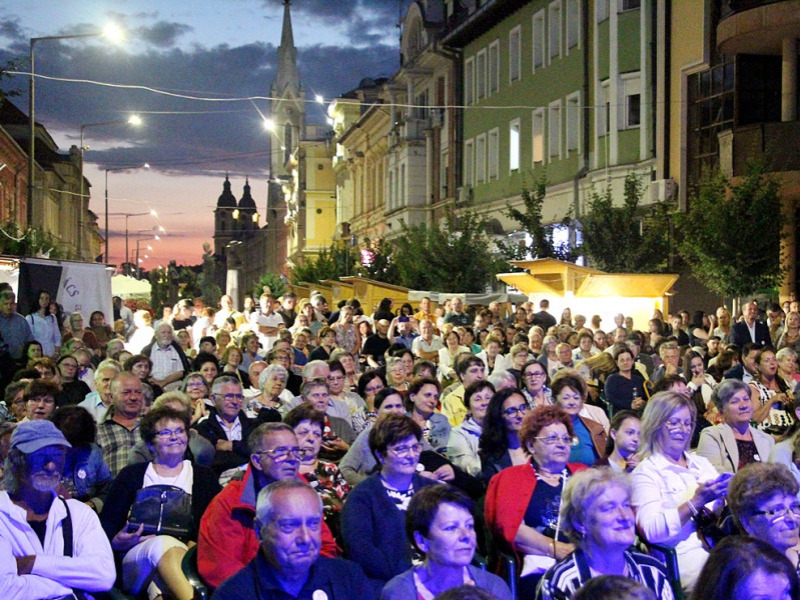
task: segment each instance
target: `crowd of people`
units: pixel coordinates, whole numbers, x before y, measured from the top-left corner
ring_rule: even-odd
[[[761,310],[754,300],[744,305],[741,317],[722,307],[711,313],[654,314],[646,325],[618,313],[609,332],[598,315],[550,314],[548,301],[470,306],[456,296],[435,307],[429,298],[395,307],[390,298],[367,311],[355,297],[332,309],[323,294],[247,297],[241,313],[225,295],[216,311],[200,299],[179,301],[156,318],[149,310],[114,299],[114,322],[107,326],[103,312],[65,315],[44,290],[23,317],[11,289],[0,289],[3,401],[0,405],[0,455],[4,477],[0,497],[0,590],[10,599],[102,598],[112,587],[136,598],[191,600],[199,579],[217,598],[442,599],[549,599],[800,598],[800,406],[797,402],[800,317],[796,300]]]

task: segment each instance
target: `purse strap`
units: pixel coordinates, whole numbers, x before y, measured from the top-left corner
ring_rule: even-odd
[[[59,498],[62,502],[66,511],[66,516],[62,523],[62,530],[64,545],[64,557],[73,557],[73,529],[71,515],[68,505],[64,497],[59,496]]]

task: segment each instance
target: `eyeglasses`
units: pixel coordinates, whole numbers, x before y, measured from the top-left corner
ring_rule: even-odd
[[[511,407],[503,411],[503,414],[508,417],[512,417],[518,413],[524,416],[530,409],[527,404],[522,404],[516,407]]]
[[[183,427],[180,427],[173,430],[167,429],[161,430],[156,432],[156,436],[162,439],[169,439],[173,437],[181,437],[187,434],[187,430]]]
[[[542,371],[535,371],[533,372],[528,372],[524,373],[524,377],[527,378],[541,377],[545,377],[546,374]]]
[[[272,450],[264,450],[254,453],[258,455],[265,454],[271,457],[275,461],[280,461],[288,459],[290,455],[295,459],[300,459],[302,455],[302,450],[298,447],[280,447]]]
[[[189,388],[197,387],[198,388],[205,388],[206,386],[207,385],[203,382],[199,381],[194,381],[186,384],[186,387]]]
[[[387,449],[396,456],[399,457],[407,456],[411,454],[416,455],[421,454],[422,450],[422,444],[418,443],[406,446],[391,447]]]
[[[771,510],[755,511],[752,515],[757,516],[762,515],[767,517],[771,524],[776,523],[779,519],[784,519],[791,516],[796,519],[800,517],[800,505],[796,504],[790,505],[792,506],[776,508]]]
[[[560,443],[569,446],[577,446],[579,443],[579,438],[574,436],[561,436],[554,434],[546,436],[538,436],[531,439],[542,440],[543,443],[548,446],[552,446]]]
[[[694,429],[695,425],[694,421],[690,420],[682,421],[678,419],[670,419],[665,422],[666,427],[671,431],[676,431],[679,429],[685,429],[691,431]]]
[[[244,394],[216,394],[217,397],[221,397],[226,401],[230,402],[234,401],[243,402],[244,398]]]

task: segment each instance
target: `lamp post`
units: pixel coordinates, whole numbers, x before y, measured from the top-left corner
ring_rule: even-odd
[[[150,168],[149,163],[144,163],[139,165],[120,167],[114,167],[105,169],[105,247],[104,258],[107,265],[109,261],[109,256],[108,219],[109,215],[108,208],[108,173],[114,171],[123,171],[134,170],[142,168]]]
[[[79,256],[82,256],[82,225],[83,203],[85,199],[84,164],[84,151],[88,148],[84,145],[85,129],[93,127],[122,124],[128,124],[137,126],[141,124],[141,118],[137,115],[132,115],[126,120],[120,120],[90,123],[80,125],[80,144],[79,149],[80,171],[80,207],[78,219],[78,240],[77,244]]]
[[[38,37],[30,38],[29,60],[30,64],[29,99],[29,142],[28,165],[28,198],[27,213],[28,227],[32,227],[33,215],[33,197],[35,186],[35,111],[35,44],[40,41],[74,39],[106,36],[107,37],[119,37],[121,32],[116,27],[108,27],[105,31],[91,33]]]
[[[157,218],[158,216],[157,212],[152,209],[148,212],[134,213],[109,213],[109,216],[125,216],[125,260],[129,262],[129,236],[128,221],[129,217],[148,216],[148,215]]]

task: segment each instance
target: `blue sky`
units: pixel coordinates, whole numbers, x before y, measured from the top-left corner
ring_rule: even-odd
[[[145,121],[137,130],[121,125],[87,128],[86,173],[93,185],[91,208],[101,216],[104,168],[148,162],[152,169],[109,174],[110,212],[141,212],[153,207],[161,216],[158,223],[171,234],[154,246],[153,258],[144,264],[149,268],[175,258],[181,263],[196,263],[213,230],[213,209],[226,171],[230,172],[234,195],[239,197],[247,175],[259,208],[265,204],[268,148],[259,113],[268,111],[268,101],[209,102],[171,97],[146,91],[115,88],[107,84],[143,86],[204,98],[238,98],[269,95],[284,9],[280,0],[142,0],[114,1],[88,0],[14,0],[0,4],[0,60],[27,58],[30,38],[100,30],[107,22],[114,22],[126,31],[126,41],[114,46],[99,39],[39,42],[36,46],[36,73],[56,78],[87,80],[94,83],[71,83],[37,78],[36,116],[64,151],[79,140],[80,125],[122,119],[135,112]],[[356,86],[363,77],[390,76],[399,65],[397,20],[409,0],[296,0],[292,4],[292,20],[301,78],[310,100],[318,93],[329,99]],[[112,218],[111,259],[119,263],[124,257],[123,220]],[[150,229],[155,224],[151,217],[130,218],[130,229]],[[308,122],[322,122],[321,108],[309,105]],[[10,83],[25,93],[28,77],[19,75]],[[27,94],[14,100],[27,113]]]

